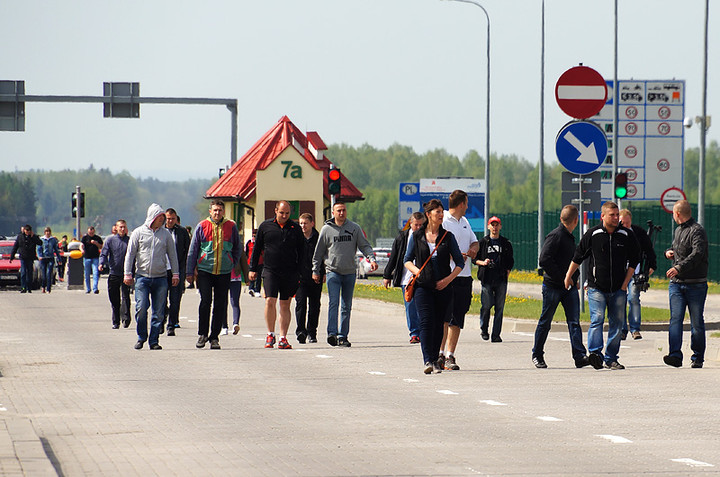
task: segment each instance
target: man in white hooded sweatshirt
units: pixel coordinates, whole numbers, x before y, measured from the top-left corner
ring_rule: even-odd
[[[136,316],[138,340],[134,348],[140,350],[148,339],[147,312],[152,299],[152,316],[149,342],[150,350],[160,350],[159,340],[168,292],[167,271],[167,263],[170,263],[172,275],[172,286],[179,284],[179,270],[175,244],[171,235],[163,225],[166,219],[164,209],[154,202],[148,209],[145,223],[133,231],[130,237],[124,264],[124,283],[130,287],[133,283],[133,265],[135,265],[135,286]]]

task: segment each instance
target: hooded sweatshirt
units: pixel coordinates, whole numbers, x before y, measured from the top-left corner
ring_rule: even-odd
[[[158,216],[165,215],[162,207],[154,203],[148,208],[146,220],[143,225],[135,229],[130,236],[124,263],[124,278],[132,278],[133,261],[136,265],[135,275],[151,278],[167,277],[167,265],[166,256],[169,261],[172,272],[173,278],[179,278],[179,270],[175,244],[171,235],[163,225],[156,230],[152,230],[150,226]]]
[[[339,227],[333,219],[326,221],[320,232],[318,240],[313,257],[313,274],[320,275],[324,263],[326,272],[333,272],[343,275],[356,273],[357,267],[356,252],[358,248],[370,261],[375,261],[375,255],[372,247],[365,237],[360,226],[348,219]]]

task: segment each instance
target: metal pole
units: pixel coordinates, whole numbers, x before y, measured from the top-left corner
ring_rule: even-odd
[[[704,34],[703,78],[702,107],[700,126],[700,148],[699,161],[698,184],[698,223],[704,226],[705,188],[705,175],[706,163],[705,165],[706,147],[707,115],[707,86],[708,64],[708,27],[709,5],[709,0],[705,0]]]
[[[614,0],[614,69],[613,92],[613,132],[612,130],[613,146],[612,169],[613,173],[611,189],[613,192],[610,197],[614,198],[614,182],[618,172],[619,148],[617,141],[618,132],[617,134],[619,109],[618,105],[619,99],[618,72],[618,0]],[[622,200],[618,198],[618,207],[622,209]]]
[[[78,241],[82,237],[81,232],[81,215],[80,211],[81,191],[81,186],[76,186],[75,190],[76,194],[77,211],[76,216],[76,237]]]
[[[231,159],[230,166],[234,165],[237,160],[237,141],[238,113],[237,100],[235,100],[233,105],[228,105],[227,107],[231,113]]]
[[[538,239],[537,256],[539,260],[543,244],[544,236],[544,187],[545,183],[544,172],[544,79],[545,73],[544,69],[545,53],[545,1],[542,0],[541,7],[541,62],[540,85],[540,144],[538,168]]]
[[[579,183],[578,181],[579,193],[578,195],[579,199],[578,208],[579,218],[581,222],[581,228],[580,237],[582,238],[584,231],[584,208],[583,187],[584,189],[583,175],[579,175]],[[585,305],[584,282],[585,281],[584,270],[583,264],[581,262],[580,269],[580,282],[581,286],[580,291],[580,312],[584,313],[585,309]]]

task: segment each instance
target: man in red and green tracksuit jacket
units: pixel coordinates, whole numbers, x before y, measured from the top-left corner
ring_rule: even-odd
[[[231,272],[235,264],[240,260],[241,246],[238,230],[235,222],[224,217],[225,210],[224,201],[215,198],[210,204],[210,217],[198,223],[192,238],[187,258],[186,279],[192,285],[197,270],[197,286],[201,296],[198,321],[198,339],[196,347],[203,348],[209,339],[212,349],[220,349],[218,338],[224,323],[227,323],[228,292],[231,279]],[[212,322],[210,325],[210,310],[212,304]]]

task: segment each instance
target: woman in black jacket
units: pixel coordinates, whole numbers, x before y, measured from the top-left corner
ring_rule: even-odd
[[[464,263],[464,259],[453,234],[444,230],[441,225],[443,220],[443,206],[439,200],[433,199],[423,206],[427,219],[425,226],[413,233],[412,237],[409,241],[405,257],[405,267],[415,276],[419,275],[416,280],[414,299],[420,319],[420,337],[424,363],[424,374],[430,374],[434,370],[437,374],[444,368],[438,361],[443,332],[444,319],[452,302],[450,290],[448,286],[463,268],[455,265],[454,271],[450,269],[450,257],[456,263]],[[432,257],[421,273],[420,269],[429,257]]]

